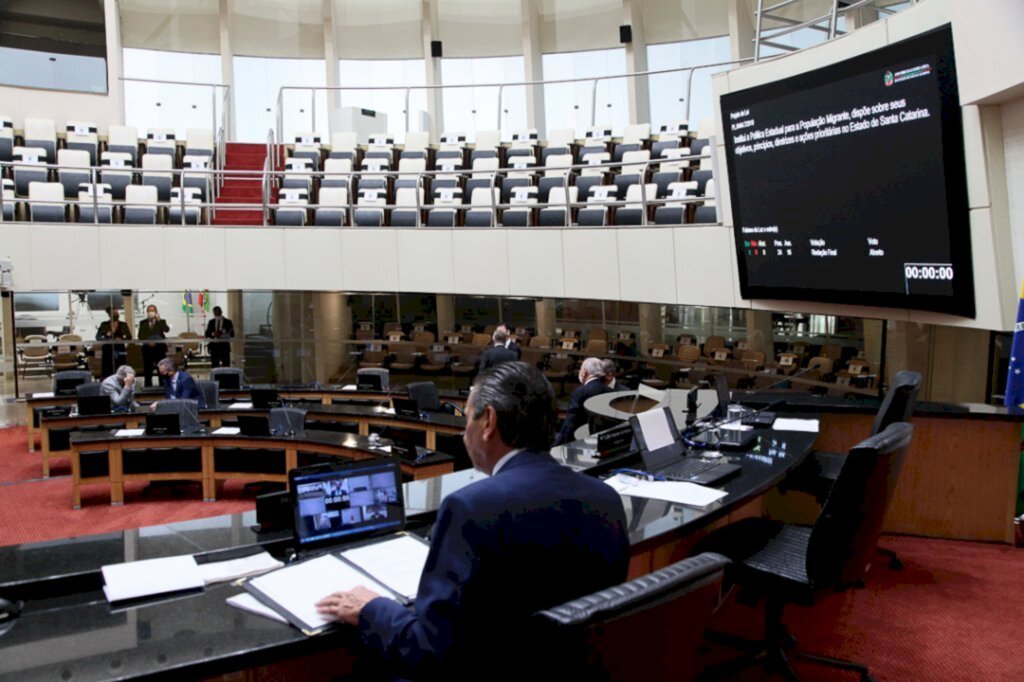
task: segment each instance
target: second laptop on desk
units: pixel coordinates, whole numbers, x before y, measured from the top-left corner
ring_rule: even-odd
[[[714,485],[739,473],[742,469],[739,465],[723,462],[705,460],[694,454],[688,454],[668,407],[651,409],[633,416],[630,421],[646,470],[654,474],[663,475],[666,479],[690,482],[708,486]]]

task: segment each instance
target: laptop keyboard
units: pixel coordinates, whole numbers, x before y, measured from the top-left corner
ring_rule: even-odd
[[[694,458],[687,458],[668,467],[658,473],[670,478],[687,480],[692,477],[703,473],[721,465],[722,461],[705,460]]]

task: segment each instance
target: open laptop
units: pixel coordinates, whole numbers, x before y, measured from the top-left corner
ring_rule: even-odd
[[[663,407],[654,409],[632,416],[630,422],[646,470],[652,473],[659,474],[670,480],[686,481],[703,485],[712,486],[739,473],[742,469],[739,465],[723,462],[703,460],[697,456],[688,456],[669,408]]]
[[[396,416],[406,417],[420,419],[420,413],[419,404],[417,400],[406,398],[392,397],[392,403],[395,410]]]
[[[302,557],[321,552],[329,545],[401,531],[406,525],[400,464],[396,461],[375,459],[361,461],[331,463],[289,470],[289,476],[294,524],[294,535],[297,551]]]
[[[181,435],[181,427],[179,415],[175,413],[168,413],[164,414],[152,414],[146,415],[145,422],[146,420],[145,433],[148,436],[177,436]]]
[[[252,437],[269,437],[271,434],[269,426],[269,417],[261,415],[249,415],[239,414],[237,418],[241,435]]]
[[[435,452],[417,444],[421,434],[402,429],[392,429],[388,435],[392,442],[391,449],[391,455],[408,462],[416,462],[434,453]]]
[[[112,410],[112,405],[111,398],[106,395],[100,395],[98,396],[80,396],[77,398],[78,412],[80,416],[90,416],[111,414]]]

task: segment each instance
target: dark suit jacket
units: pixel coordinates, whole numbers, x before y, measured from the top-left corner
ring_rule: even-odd
[[[511,341],[506,345],[506,349],[514,353],[517,360],[521,358],[521,349],[520,344],[514,341]]]
[[[479,370],[483,370],[504,362],[517,360],[517,355],[512,351],[503,346],[493,345],[483,352],[480,358]]]
[[[589,420],[584,405],[585,401],[591,397],[605,392],[609,389],[602,379],[598,378],[590,381],[574,390],[571,394],[566,416],[555,442],[556,445],[572,442],[574,438],[574,432]]]
[[[205,400],[192,377],[185,370],[178,370],[176,387],[172,390],[172,379],[165,379],[165,398],[170,399],[192,399],[197,401],[200,409],[206,408]]]
[[[625,581],[629,559],[629,546],[621,498],[606,484],[557,464],[546,452],[522,451],[504,465],[497,474],[452,493],[442,501],[414,607],[409,609],[386,597],[373,600],[362,609],[359,625],[361,639],[373,651],[382,655],[390,673],[422,679],[498,679],[509,675],[517,660],[537,671],[538,663],[523,648],[531,631],[528,619],[535,612]]]
[[[209,320],[205,331],[205,337],[209,339],[222,340],[227,340],[233,338],[234,336],[233,324],[231,320],[225,317],[222,317],[222,336],[214,338],[215,331],[216,319],[212,318]]]

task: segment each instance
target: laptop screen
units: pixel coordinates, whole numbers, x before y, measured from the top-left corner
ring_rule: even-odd
[[[393,397],[392,402],[396,415],[405,417],[420,418],[420,413],[419,404],[417,400]]]
[[[237,390],[241,388],[240,375],[234,373],[214,374],[214,379],[217,383],[220,390]]]
[[[112,410],[112,403],[110,397],[106,395],[98,396],[79,396],[77,399],[79,414],[85,416],[110,414]]]
[[[405,522],[400,470],[398,462],[373,460],[369,461],[324,465],[302,469],[293,469],[290,473],[296,543],[302,549],[329,540],[350,539],[402,530]]]
[[[146,435],[153,436],[176,436],[181,435],[181,426],[179,414],[174,413],[168,413],[164,414],[152,414],[146,415],[146,425],[145,427]]]
[[[76,393],[76,387],[87,382],[87,380],[79,377],[74,378],[61,378],[55,380],[55,388],[54,393],[58,396],[74,396]]]
[[[715,386],[718,402],[715,412],[715,417],[721,419],[725,418],[727,414],[727,409],[731,398],[727,380],[724,374],[717,374],[715,381]]]
[[[669,408],[663,407],[654,409],[632,416],[630,422],[646,469],[650,471],[657,470],[675,462],[683,455],[684,447]]]

